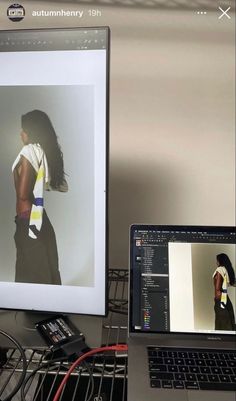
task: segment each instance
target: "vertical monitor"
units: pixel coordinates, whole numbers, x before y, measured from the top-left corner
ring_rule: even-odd
[[[0,31],[0,175],[0,308],[11,309],[104,315],[106,310],[107,230],[108,166],[108,110],[109,68],[109,27],[89,28]]]

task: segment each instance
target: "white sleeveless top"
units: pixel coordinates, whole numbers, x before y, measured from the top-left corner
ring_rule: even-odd
[[[229,276],[227,271],[225,267],[223,266],[218,266],[213,275],[213,279],[218,272],[222,277],[223,279],[221,297],[220,304],[221,308],[225,309],[227,302],[227,289],[230,284]]]

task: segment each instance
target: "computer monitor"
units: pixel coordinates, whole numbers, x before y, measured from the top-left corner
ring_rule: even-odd
[[[106,315],[106,281],[108,257],[107,235],[108,197],[108,157],[109,27],[91,28],[0,31],[0,147],[1,151],[0,164],[1,177],[0,188],[0,308],[7,309],[102,315]]]

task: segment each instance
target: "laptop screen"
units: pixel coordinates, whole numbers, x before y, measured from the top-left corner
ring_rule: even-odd
[[[132,332],[210,333],[235,334],[235,311],[236,297],[235,274],[235,242],[236,236],[235,227],[172,226],[134,225],[131,228],[130,261],[130,327]]]

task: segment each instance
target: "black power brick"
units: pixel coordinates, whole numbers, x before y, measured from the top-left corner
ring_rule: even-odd
[[[39,322],[35,326],[38,331],[44,339],[51,350],[54,354],[58,356],[77,357],[86,352],[90,350],[89,349],[85,342],[85,338],[83,334],[72,323],[66,315],[57,315]]]

